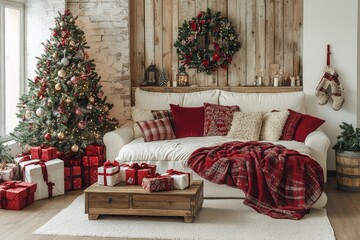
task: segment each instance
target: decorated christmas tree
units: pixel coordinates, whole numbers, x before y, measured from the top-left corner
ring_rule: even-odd
[[[95,70],[94,60],[90,59],[85,50],[88,48],[84,33],[75,23],[77,18],[72,15],[68,9],[64,14],[59,13],[59,16],[55,18],[55,26],[51,31],[51,39],[42,44],[45,48],[44,53],[38,58],[36,75],[33,81],[29,79],[28,93],[22,96],[18,105],[20,122],[12,134],[26,151],[31,146],[43,145],[56,147],[59,151],[66,153],[73,152],[80,152],[89,144],[101,144],[103,135],[117,126],[118,120],[109,118],[109,112],[113,105],[106,102],[99,77]]]

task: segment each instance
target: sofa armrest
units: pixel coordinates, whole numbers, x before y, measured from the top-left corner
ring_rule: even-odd
[[[326,183],[327,179],[327,152],[330,145],[330,140],[326,134],[320,129],[318,129],[307,136],[304,143],[311,150],[312,156],[321,166],[323,168],[324,174],[324,180]]]
[[[130,142],[134,139],[133,123],[134,122],[129,120],[123,125],[119,128],[110,132],[106,133],[103,138],[103,141],[106,147],[106,158],[111,161],[114,160],[117,156],[121,148],[125,145]]]

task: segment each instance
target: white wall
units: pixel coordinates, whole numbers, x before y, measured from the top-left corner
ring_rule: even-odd
[[[303,68],[304,90],[306,97],[306,109],[308,113],[317,116],[326,120],[323,129],[329,137],[331,141],[331,147],[336,141],[336,137],[340,132],[338,125],[344,121],[355,125],[360,122],[359,116],[360,114],[358,103],[358,92],[360,92],[360,88],[357,83],[358,71],[358,50],[359,52],[358,43],[358,18],[359,8],[358,0],[304,0],[304,37]],[[317,100],[313,93],[323,74],[323,68],[326,63],[326,45],[331,44],[331,62],[340,76],[340,81],[345,89],[345,103],[343,107],[340,111],[334,111],[331,107],[332,102],[330,99],[327,105],[322,106],[318,105]],[[328,152],[328,170],[335,170],[335,160],[334,151],[330,148]]]

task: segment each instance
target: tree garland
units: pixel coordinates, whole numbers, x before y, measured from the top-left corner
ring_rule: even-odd
[[[226,17],[222,17],[220,11],[212,15],[210,8],[206,12],[201,10],[197,16],[188,21],[184,21],[183,25],[179,29],[178,38],[174,45],[181,61],[181,64],[190,68],[195,68],[199,72],[204,72],[210,74],[220,67],[226,70],[231,63],[233,54],[240,49],[241,45],[237,39],[238,35],[236,34],[233,26],[231,26],[230,22]],[[199,36],[204,36],[206,41],[200,41],[200,40]],[[205,47],[201,48],[201,44],[205,43]],[[210,40],[212,41],[210,46]]]

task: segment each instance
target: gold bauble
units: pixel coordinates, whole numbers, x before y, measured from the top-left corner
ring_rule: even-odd
[[[68,98],[64,101],[67,103],[71,103],[73,101],[69,98]]]
[[[95,100],[93,96],[90,96],[89,98],[89,102],[93,103]]]
[[[60,83],[56,83],[55,88],[55,90],[59,91],[59,90],[63,89],[62,88]]]
[[[59,132],[57,135],[57,139],[62,140],[64,139],[65,135],[63,132]]]
[[[58,56],[59,55],[55,52],[54,54],[53,52],[53,56],[52,54],[53,58],[57,58]]]
[[[76,144],[74,144],[71,148],[72,151],[74,152],[78,152],[79,148],[80,147]]]
[[[62,69],[60,69],[57,74],[59,76],[57,77],[64,78],[66,76],[66,72]]]
[[[107,112],[109,111],[109,107],[107,106],[105,106],[104,111]]]

